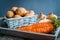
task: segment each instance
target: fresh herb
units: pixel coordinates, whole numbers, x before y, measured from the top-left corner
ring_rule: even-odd
[[[57,20],[59,19],[54,17],[49,20],[52,20],[53,24],[55,27],[56,28],[58,28],[60,25],[60,20]]]

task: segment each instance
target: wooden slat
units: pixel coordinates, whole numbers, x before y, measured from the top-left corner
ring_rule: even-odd
[[[21,32],[17,31],[10,30],[0,29],[0,33],[7,34],[5,35],[10,35],[20,37],[33,39],[38,40],[55,40],[55,36],[43,35],[39,34],[41,35],[32,33],[24,32],[19,31]]]

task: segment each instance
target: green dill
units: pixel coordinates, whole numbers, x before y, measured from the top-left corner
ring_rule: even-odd
[[[49,19],[52,20],[54,27],[57,28],[60,26],[60,20],[57,20],[59,19],[54,17]]]

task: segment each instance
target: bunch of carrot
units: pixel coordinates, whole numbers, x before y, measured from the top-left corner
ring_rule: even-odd
[[[17,30],[28,31],[29,32],[33,32],[44,33],[49,33],[53,31],[54,31],[54,27],[52,23],[53,22],[44,22],[40,23],[37,23],[32,25],[19,28],[17,28]]]

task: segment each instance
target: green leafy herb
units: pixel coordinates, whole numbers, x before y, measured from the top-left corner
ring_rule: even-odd
[[[57,20],[59,19],[54,17],[49,20],[52,20],[53,23],[56,29],[57,28],[60,26],[60,20]]]

